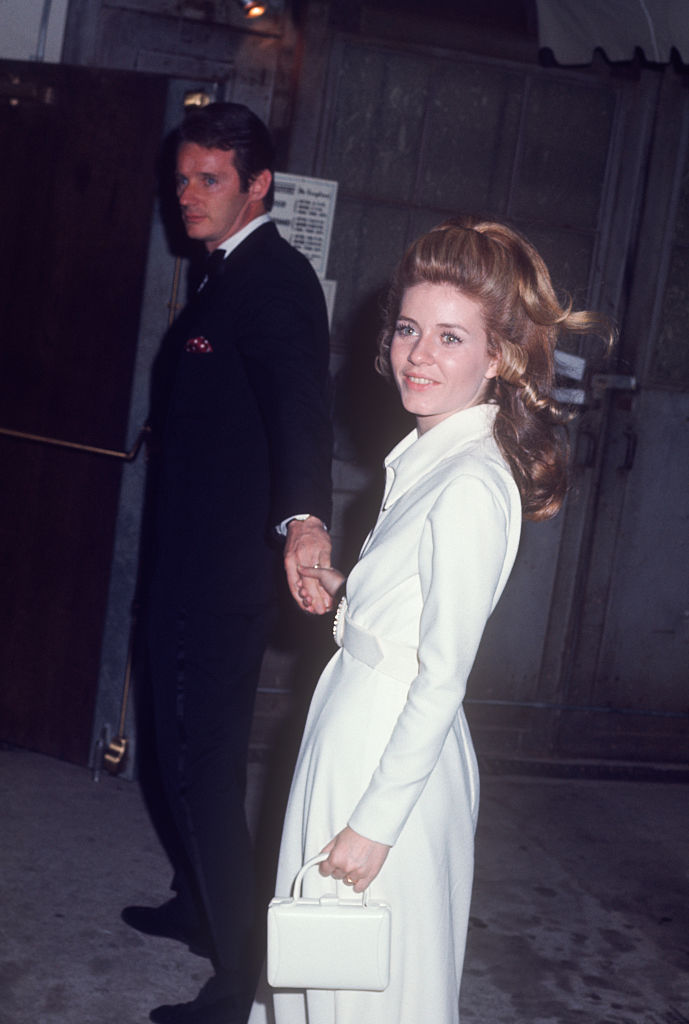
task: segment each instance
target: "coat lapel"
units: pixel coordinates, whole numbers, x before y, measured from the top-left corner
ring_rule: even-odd
[[[459,411],[420,436],[415,429],[394,447],[385,460],[386,482],[382,507],[386,511],[421,478],[426,475],[437,465],[471,443],[485,439],[491,435],[498,406],[485,404]]]

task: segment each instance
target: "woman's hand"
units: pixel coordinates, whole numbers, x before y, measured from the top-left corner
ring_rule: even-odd
[[[345,580],[345,576],[335,568],[323,566],[319,567],[307,565],[298,565],[299,579],[297,585],[297,591],[300,602],[307,612],[311,610],[314,581],[319,591],[328,597],[328,611],[332,604],[332,600],[336,595]]]
[[[319,585],[318,579],[304,579],[301,573],[301,564],[330,566],[331,538],[320,519],[310,515],[306,520],[293,519],[288,526],[284,554],[284,564],[288,585],[293,598],[303,610],[312,614],[322,614],[331,610],[332,600],[326,589]]]
[[[347,826],[330,843],[325,846],[322,852],[328,852],[330,856],[319,865],[319,872],[326,877],[331,876],[338,880],[344,880],[345,884],[352,884],[354,892],[361,893],[369,886],[381,870],[388,854],[390,846],[365,838]]]

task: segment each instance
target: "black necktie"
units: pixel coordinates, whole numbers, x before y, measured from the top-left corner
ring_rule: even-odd
[[[220,272],[226,256],[225,250],[218,248],[207,256],[204,266],[204,276],[198,290],[203,288],[207,282],[213,279]]]

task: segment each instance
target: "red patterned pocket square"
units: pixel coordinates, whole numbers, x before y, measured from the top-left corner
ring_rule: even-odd
[[[188,352],[201,353],[201,354],[212,353],[213,349],[209,341],[204,336],[197,336],[186,341],[185,346],[185,350]]]

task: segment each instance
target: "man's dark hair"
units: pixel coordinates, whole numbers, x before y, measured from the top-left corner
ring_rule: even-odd
[[[234,162],[239,178],[242,191],[247,191],[250,184],[257,174],[266,169],[274,174],[275,148],[271,135],[265,124],[245,105],[228,102],[216,102],[203,107],[192,108],[176,131],[177,147],[184,143],[193,143],[203,147],[234,151]],[[270,187],[263,201],[267,211],[272,208],[274,197],[274,181]]]

